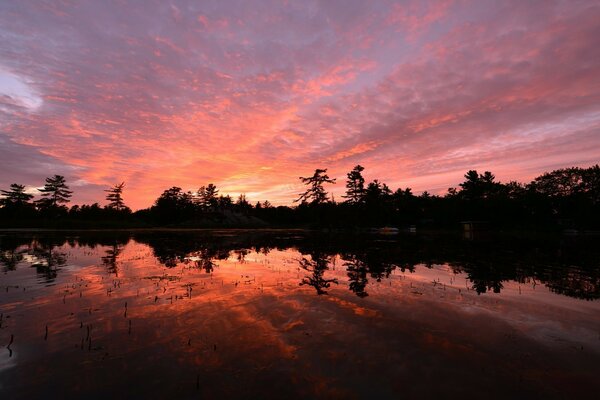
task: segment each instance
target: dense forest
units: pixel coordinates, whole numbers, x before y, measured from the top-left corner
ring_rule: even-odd
[[[527,184],[512,181],[507,183],[499,182],[491,172],[468,171],[459,187],[449,189],[445,195],[432,195],[427,192],[416,195],[408,188],[393,190],[386,184],[377,180],[366,183],[362,173],[365,169],[358,164],[346,175],[344,200],[336,201],[327,190],[337,179],[328,177],[326,169],[316,169],[312,176],[299,178],[307,189],[294,200],[294,206],[274,206],[268,201],[251,204],[243,193],[234,200],[231,196],[220,194],[214,183],[203,186],[193,193],[174,186],[165,190],[149,208],[132,212],[124,200],[125,182],[106,189],[106,205],[68,205],[73,194],[63,176],[57,175],[47,178],[37,200],[23,185],[15,183],[0,192],[0,228],[32,227],[61,228],[201,227],[290,227],[356,229],[381,227],[458,229],[466,222],[493,229],[600,229],[600,168],[597,164],[588,168],[572,167],[546,172]]]

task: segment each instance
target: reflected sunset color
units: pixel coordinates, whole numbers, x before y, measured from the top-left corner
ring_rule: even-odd
[[[589,399],[600,393],[600,52],[600,2],[596,0],[101,0],[0,0],[0,399],[389,399]]]
[[[367,180],[378,179],[392,186],[439,194],[457,185],[468,169],[492,170],[500,181],[516,180],[526,182],[545,171],[572,166],[588,167],[599,161],[600,7],[597,1],[373,1],[77,1],[1,1],[0,6],[0,188],[19,181],[34,194],[49,174],[65,175],[75,193],[72,205],[102,201],[104,189],[119,182],[127,182],[126,202],[134,210],[150,206],[162,191],[174,185],[192,191],[210,182],[234,197],[244,192],[250,200],[289,205],[302,187],[297,178],[319,168],[328,168],[330,176],[341,178],[356,164],[364,165]],[[344,188],[339,184],[331,190],[338,199]]]
[[[0,353],[0,392],[15,398],[36,398],[69,388],[72,397],[140,396],[302,398],[385,398],[464,395],[465,391],[486,393],[492,399],[528,395],[549,398],[579,397],[599,388],[595,378],[600,370],[600,281],[597,250],[583,238],[569,240],[489,238],[474,242],[451,235],[445,237],[324,235],[297,231],[141,231],[133,233],[105,232],[68,234],[15,233],[0,236],[0,308],[1,312],[0,341],[5,346]]]

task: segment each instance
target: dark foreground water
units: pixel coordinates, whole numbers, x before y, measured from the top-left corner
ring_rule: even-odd
[[[468,240],[458,237],[316,235],[303,232],[168,232],[48,234],[0,233],[0,399],[39,398],[457,398],[595,398],[600,388],[600,263],[598,238],[492,238]]]

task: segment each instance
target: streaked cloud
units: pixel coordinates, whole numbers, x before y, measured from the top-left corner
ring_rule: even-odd
[[[165,189],[174,185],[192,190],[211,182],[234,195],[245,191],[250,199],[289,204],[299,192],[298,176],[307,176],[316,168],[326,168],[341,180],[357,162],[364,166],[367,179],[379,178],[392,186],[440,192],[459,183],[466,169],[490,169],[501,179],[527,180],[549,168],[597,163],[600,145],[600,6],[595,1],[515,1],[365,2],[361,1],[265,2],[234,1],[36,2],[5,1],[0,4],[0,151],[2,155],[1,187],[16,182],[39,187],[47,175],[63,173],[73,182],[87,183],[76,188],[75,202],[100,201],[104,187],[126,180],[126,198],[133,208],[147,207]],[[340,195],[344,185],[338,184],[333,191]]]

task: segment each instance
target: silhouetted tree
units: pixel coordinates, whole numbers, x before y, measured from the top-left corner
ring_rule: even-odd
[[[29,200],[31,200],[34,196],[25,192],[25,186],[14,183],[10,185],[10,190],[1,190],[0,192],[5,198],[0,199],[0,206],[5,207],[23,207],[29,204]]]
[[[106,196],[106,200],[109,201],[107,208],[116,210],[117,211],[122,211],[128,209],[125,205],[122,196],[123,190],[126,183],[123,182],[119,184],[115,184],[112,188],[104,191],[108,193]]]
[[[249,214],[252,210],[252,206],[248,201],[246,198],[245,194],[240,194],[235,204],[237,210],[242,213],[247,214]]]
[[[90,205],[85,204],[81,206],[73,206],[69,212],[71,214],[82,219],[87,220],[99,220],[105,217],[105,213],[101,206],[97,203],[94,203]]]
[[[362,172],[365,168],[360,165],[356,165],[347,175],[346,189],[347,187],[346,193],[343,197],[347,199],[345,202],[355,204],[360,203],[364,201],[365,191],[364,185],[365,181],[364,177],[362,176]]]
[[[129,211],[122,199],[123,183],[106,190],[109,203],[104,209],[97,204],[74,206],[69,210],[64,206],[72,195],[62,176],[57,175],[47,179],[40,200],[29,206],[32,196],[26,192],[24,185],[12,184],[9,189],[0,191],[0,227],[37,227],[52,226],[71,227],[118,226],[124,224],[138,226],[173,223],[183,223],[187,226],[236,226],[248,223],[269,224],[276,226],[297,226],[327,228],[355,228],[362,227],[424,225],[448,228],[458,228],[461,221],[479,221],[482,228],[597,229],[600,225],[600,166],[563,168],[542,174],[526,185],[513,181],[501,184],[489,170],[480,175],[475,169],[465,173],[465,181],[442,197],[424,192],[419,196],[413,195],[409,188],[393,191],[377,179],[366,185],[362,176],[363,166],[357,165],[347,175],[345,201],[339,204],[324,189],[324,184],[336,182],[326,174],[327,169],[317,169],[312,177],[299,177],[307,188],[294,202],[301,201],[300,207],[273,206],[267,201],[251,206],[243,194],[234,202],[229,195],[220,195],[214,183],[201,187],[195,195],[176,187],[166,190],[151,208],[124,215],[121,210]],[[249,218],[239,218],[238,212]]]
[[[328,169],[316,169],[314,175],[311,177],[298,177],[305,184],[310,186],[304,193],[300,194],[298,199],[294,200],[294,202],[300,201],[305,204],[309,199],[311,204],[319,204],[327,202],[328,198],[327,193],[323,188],[323,184],[328,183],[335,184],[336,179],[330,179],[326,173]]]
[[[187,205],[192,202],[191,193],[189,192],[185,192],[179,187],[171,187],[163,192],[160,197],[156,200],[157,205],[161,203],[171,203],[177,205]]]
[[[600,166],[597,164],[593,166],[583,170],[582,173],[582,190],[586,195],[591,202],[596,205],[600,204]]]
[[[392,193],[389,187],[385,183],[381,183],[376,179],[369,183],[365,191],[365,201],[368,203],[380,203],[388,198]]]
[[[542,175],[534,179],[529,186],[534,191],[549,197],[563,197],[576,196],[580,195],[595,203],[600,201],[600,166],[597,164],[589,168],[583,168],[575,167],[559,169]]]
[[[396,223],[405,224],[414,223],[418,216],[417,199],[413,194],[411,188],[402,189],[398,188],[391,196],[392,210],[391,212],[396,215]]]
[[[485,171],[484,174],[478,174],[476,170],[469,170],[464,176],[466,180],[462,183],[460,185],[462,189],[461,194],[464,198],[470,200],[487,199],[497,194],[500,189],[501,185],[495,181],[495,177],[490,171]]]
[[[218,204],[218,196],[217,198],[218,191],[217,187],[211,183],[206,186],[202,186],[198,189],[197,198],[197,202],[201,209],[206,210],[213,210],[213,211],[217,208]]]
[[[534,191],[549,197],[568,197],[580,193],[582,190],[582,168],[572,167],[574,168],[566,168],[555,170],[551,172],[547,172],[542,175],[535,178],[529,186]]]
[[[392,200],[392,193],[387,185],[376,180],[374,180],[368,184],[366,190],[365,189],[364,201],[366,205],[366,212],[370,226],[380,226],[385,225],[390,222],[390,217],[393,213]]]
[[[231,197],[232,196],[226,195],[224,196],[222,195],[218,197],[217,201],[217,205],[220,210],[227,210],[231,209],[233,205],[233,201]]]
[[[185,192],[179,187],[172,187],[164,191],[156,201],[153,209],[160,222],[167,223],[179,222],[192,217],[194,210],[192,195],[189,191]]]
[[[589,168],[582,168],[576,167],[564,168],[545,173],[535,178],[526,188],[533,194],[533,200],[530,204],[530,209],[535,210],[541,208],[544,204],[548,204],[552,218],[562,225],[575,223],[585,226],[592,226],[600,224],[600,168],[597,164]]]
[[[504,194],[508,199],[513,200],[518,200],[525,196],[526,192],[526,187],[522,184],[518,182],[514,181],[509,181],[502,189]]]
[[[36,204],[41,208],[45,208],[45,209],[58,207],[69,202],[73,192],[69,190],[64,177],[59,175],[55,175],[46,179],[45,187],[39,190],[42,194],[42,199],[36,201]]]

